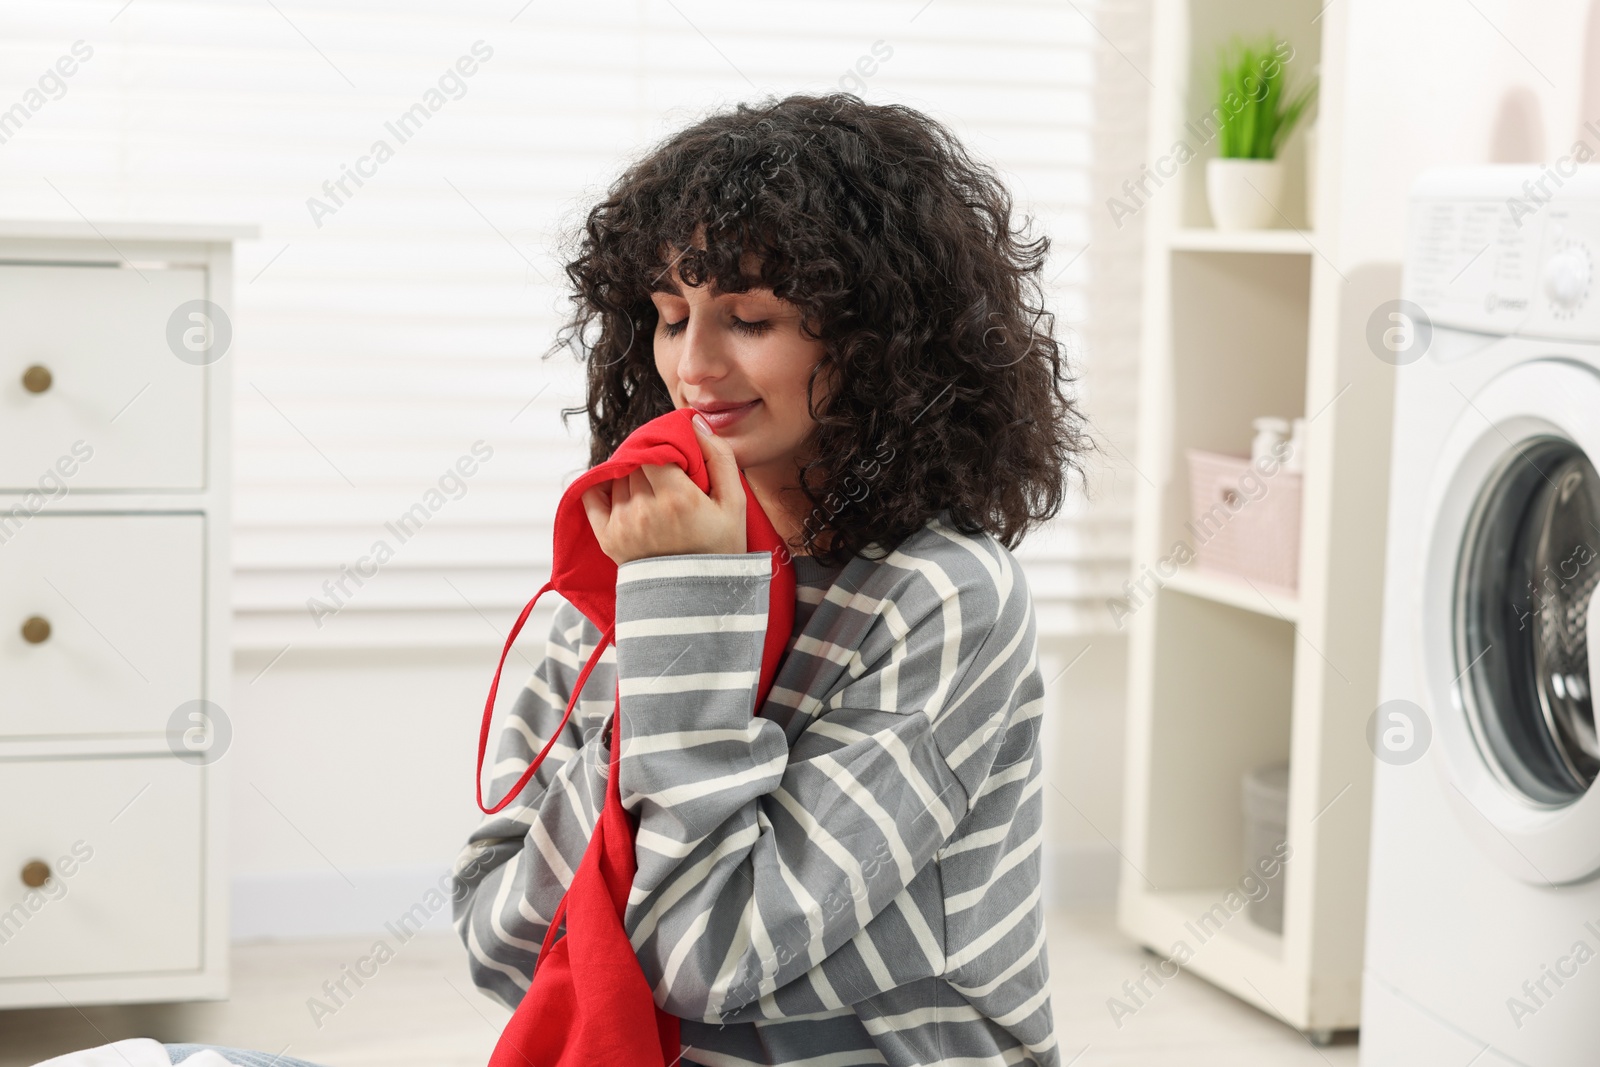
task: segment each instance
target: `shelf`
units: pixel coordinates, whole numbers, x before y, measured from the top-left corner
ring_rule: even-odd
[[[1128,585],[1129,620],[1127,732],[1119,926],[1163,957],[1182,939],[1193,951],[1184,968],[1308,1033],[1359,1025],[1372,754],[1349,724],[1365,721],[1376,703],[1393,372],[1371,357],[1362,332],[1372,307],[1390,298],[1388,281],[1355,284],[1336,266],[1341,220],[1366,206],[1339,184],[1348,10],[1312,0],[1154,0],[1148,157],[1165,184],[1146,206],[1138,458],[1139,469],[1163,474],[1136,485],[1133,557],[1141,563]],[[1194,553],[1214,526],[1196,522],[1185,459],[1190,449],[1237,455],[1248,453],[1252,418],[1313,416],[1306,452],[1319,460],[1301,476],[1299,556],[1300,590],[1277,587],[1200,567]],[[1216,154],[1215,72],[1219,56],[1234,39],[1257,40],[1268,34],[1290,43],[1289,85],[1320,78],[1318,151],[1311,155],[1303,131],[1284,144],[1280,228],[1221,232],[1212,225],[1204,162]],[[1191,928],[1238,884],[1246,846],[1240,781],[1255,768],[1285,761],[1292,767],[1287,832],[1295,856],[1284,894],[1284,935],[1272,935],[1238,912],[1203,941]]]
[[[1283,953],[1283,940],[1281,936],[1256,924],[1248,915],[1248,904],[1235,913],[1228,910],[1226,902],[1230,896],[1245,897],[1238,884],[1211,889],[1176,891],[1152,894],[1153,903],[1166,913],[1184,920],[1184,935],[1194,949],[1220,938],[1232,942],[1238,951],[1274,963],[1281,961]],[[1284,892],[1283,874],[1276,891]],[[1218,929],[1220,917],[1225,914],[1227,918]]]
[[[1295,591],[1260,582],[1252,583],[1245,579],[1221,572],[1191,566],[1180,570],[1164,583],[1165,587],[1199,598],[1291,622],[1298,622],[1300,607]]]
[[[1310,255],[1315,252],[1316,237],[1314,233],[1289,229],[1275,229],[1244,231],[1221,231],[1209,228],[1186,228],[1173,231],[1169,239],[1169,247],[1175,251],[1221,252],[1296,255]]]
[[[1222,942],[1230,943],[1233,953],[1258,961],[1261,966],[1281,964],[1283,952],[1282,936],[1259,926],[1249,917],[1247,905],[1232,913],[1226,903],[1231,895],[1244,900],[1244,894],[1236,884],[1209,888],[1159,892],[1147,889],[1139,894],[1150,933],[1161,935],[1158,941],[1170,953],[1172,941],[1182,939],[1198,958],[1203,947]],[[1281,875],[1277,890],[1284,891]]]
[[[1229,913],[1224,902],[1235,886],[1220,886],[1214,889],[1158,892],[1141,889],[1124,897],[1123,929],[1160,956],[1178,961],[1178,952],[1189,957],[1181,961],[1184,969],[1209,981],[1245,1001],[1274,1016],[1295,1015],[1303,996],[1283,962],[1283,938],[1254,924],[1243,907],[1236,913]],[[1227,914],[1227,920],[1219,924],[1215,916]],[[1214,917],[1202,925],[1201,918],[1209,914]]]

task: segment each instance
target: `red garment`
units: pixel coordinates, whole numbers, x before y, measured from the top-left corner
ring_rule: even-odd
[[[582,504],[581,494],[598,482],[624,477],[644,465],[677,464],[707,493],[711,483],[689,409],[677,409],[640,427],[603,463],[584,473],[565,490],[555,516],[552,576],[522,611],[505,643],[485,707],[478,747],[477,802],[485,814],[501,811],[527,784],[566,725],[589,673],[614,636],[617,566],[601,549]],[[619,787],[620,694],[611,718],[610,765],[603,808],[577,871],[550,924],[529,988],[501,1035],[488,1067],[590,1067],[615,1064],[630,1067],[669,1067],[680,1059],[679,1020],[658,1008],[621,921],[636,870],[633,822],[621,805]],[[578,677],[561,724],[507,794],[492,809],[483,806],[482,771],[497,689],[506,656],[541,594],[552,589],[571,602],[601,631],[602,637]],[[748,551],[769,550],[773,555],[768,624],[754,709],[764,703],[792,631],[796,580],[790,555],[741,473],[746,499]],[[565,920],[565,936],[555,939]]]

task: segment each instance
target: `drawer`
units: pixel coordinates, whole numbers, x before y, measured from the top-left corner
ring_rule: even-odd
[[[181,268],[0,264],[0,491],[59,493],[58,478],[72,491],[203,489],[204,485],[204,441],[207,368],[177,358],[168,340],[170,318],[186,319],[179,306],[207,297],[206,272],[200,268]],[[41,393],[24,386],[24,374],[35,365],[49,370],[50,384]]]
[[[0,738],[93,733],[156,733],[165,732],[170,715],[182,704],[203,697],[204,517],[200,515],[42,514],[10,527],[10,538],[0,545]],[[49,636],[34,642],[44,628],[28,620],[45,620]]]
[[[0,979],[196,970],[202,965],[202,769],[168,756],[0,762],[0,961]],[[42,875],[48,866],[48,877],[38,889],[28,886]]]

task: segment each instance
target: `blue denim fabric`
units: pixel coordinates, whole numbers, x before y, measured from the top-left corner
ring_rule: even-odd
[[[242,1050],[219,1046],[194,1044],[165,1044],[165,1048],[173,1064],[179,1064],[195,1053],[207,1049],[215,1050],[231,1063],[246,1067],[319,1067],[309,1062],[257,1051]]]

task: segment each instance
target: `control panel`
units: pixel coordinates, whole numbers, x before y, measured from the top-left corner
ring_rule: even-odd
[[[1426,312],[1433,326],[1486,333],[1600,342],[1600,303],[1595,300],[1597,259],[1600,249],[1600,185],[1586,176],[1557,185],[1549,167],[1483,168],[1504,173],[1486,182],[1481,171],[1465,194],[1438,180],[1415,193],[1403,295]]]

